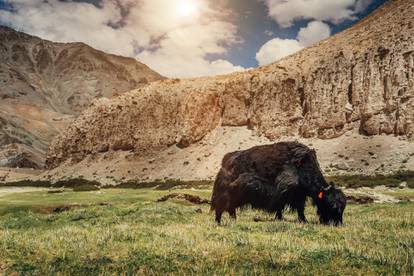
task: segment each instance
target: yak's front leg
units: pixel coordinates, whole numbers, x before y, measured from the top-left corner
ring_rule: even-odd
[[[276,215],[275,220],[283,220],[283,209],[279,209],[279,211],[278,209]]]
[[[216,209],[215,214],[215,220],[218,225],[222,224],[221,223],[222,213],[224,211]]]
[[[302,211],[298,211],[298,216],[299,222],[304,223],[308,223],[307,219],[306,218],[303,209]]]
[[[231,218],[235,220],[236,220],[236,209],[231,209],[229,212]]]

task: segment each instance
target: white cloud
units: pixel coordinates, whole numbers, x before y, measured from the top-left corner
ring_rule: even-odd
[[[290,27],[295,21],[305,19],[317,20],[338,23],[348,19],[355,20],[357,13],[361,12],[366,9],[373,0],[288,0],[290,1],[282,0],[260,0],[264,1],[268,8],[269,16],[273,18],[278,24],[284,27]]]
[[[224,56],[232,46],[240,42],[237,33],[237,27],[227,19],[228,14],[226,10],[219,7],[212,9],[209,0],[103,0],[99,7],[83,2],[52,0],[5,0],[15,8],[15,12],[0,10],[0,21],[28,33],[53,41],[64,42],[81,41],[101,50],[126,56],[134,56],[162,74],[172,77],[211,75],[217,73],[228,72],[243,69],[233,65],[229,62],[221,59],[212,62],[207,59],[208,55],[219,55]]]
[[[302,49],[298,41],[293,39],[286,39],[274,38],[263,45],[256,55],[256,58],[260,66],[269,64],[280,59],[284,57],[292,54]]]
[[[297,38],[301,46],[305,46],[303,47],[309,46],[315,43],[325,39],[331,36],[331,31],[329,25],[319,21],[313,21],[308,24],[307,27],[303,28],[300,29]]]
[[[167,34],[159,44],[156,51],[146,50],[139,54],[138,59],[156,69],[163,74],[178,77],[191,77],[205,75],[213,75],[241,70],[244,68],[235,66],[229,62],[221,59],[211,62],[205,58],[206,53],[213,54],[225,54],[227,50],[225,43],[234,43],[235,37],[227,30],[232,27],[227,25],[229,23],[219,22],[212,22],[211,24],[202,26],[191,26],[178,29]],[[216,39],[210,39],[213,32]]]
[[[319,41],[327,38],[331,35],[331,31],[329,25],[319,21],[311,21],[305,28],[301,28],[297,36],[297,39],[284,39],[276,38],[269,41],[263,45],[256,55],[256,58],[260,66],[264,65],[269,64],[289,55],[293,54],[298,51],[310,45]]]
[[[374,0],[258,0],[265,3],[268,8],[268,15],[272,18],[282,27],[288,27],[292,26],[294,22],[301,20],[313,20],[305,27],[300,29],[296,39],[284,39],[276,38],[265,43],[257,53],[256,58],[260,65],[268,64],[298,51],[304,48],[331,36],[331,30],[329,25],[321,21],[330,22],[336,24],[348,19],[353,20],[357,19],[357,15],[365,10]]]
[[[237,71],[241,71],[245,70],[245,68],[240,66],[235,66],[231,63],[225,60],[219,59],[220,60],[216,60],[210,63],[211,67],[211,75],[216,74],[226,74]]]
[[[355,6],[355,12],[357,12],[357,13],[365,11],[368,7],[373,1],[374,0],[361,0],[357,1],[357,2]]]

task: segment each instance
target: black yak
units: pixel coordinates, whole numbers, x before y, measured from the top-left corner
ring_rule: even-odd
[[[215,210],[216,220],[219,224],[223,212],[228,211],[231,217],[236,218],[236,209],[243,206],[247,205],[270,212],[276,212],[276,219],[282,219],[284,210],[287,206],[297,211],[299,220],[303,223],[307,221],[304,213],[306,198],[311,197],[316,207],[321,223],[338,225],[343,223],[343,214],[346,204],[346,198],[342,191],[327,183],[321,172],[315,151],[297,142],[282,142],[271,145],[259,146],[243,151],[226,154],[222,162],[222,166],[215,180],[211,202],[212,210]]]

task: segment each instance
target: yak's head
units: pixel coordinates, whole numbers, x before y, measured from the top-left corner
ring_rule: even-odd
[[[337,226],[343,224],[343,214],[346,204],[346,198],[343,192],[339,189],[335,188],[333,184],[328,184],[325,179],[320,168],[315,151],[304,146],[298,146],[293,151],[293,163],[298,170],[302,185],[304,186],[305,190],[314,195],[313,197],[318,209],[321,224],[332,224]]]
[[[318,214],[320,218],[320,223],[325,224],[332,224],[336,226],[342,225],[343,221],[343,213],[345,209],[346,205],[346,198],[344,194],[341,190],[336,188],[332,184],[327,187],[322,189],[318,194],[316,203],[318,208]]]

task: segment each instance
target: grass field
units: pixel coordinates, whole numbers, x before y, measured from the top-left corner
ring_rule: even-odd
[[[314,208],[310,205],[306,210],[310,224],[297,224],[295,214],[288,214],[285,221],[275,222],[272,215],[250,210],[242,211],[236,223],[225,217],[224,226],[216,226],[208,205],[194,205],[179,201],[158,202],[154,200],[170,192],[147,189],[106,189],[92,192],[74,192],[66,189],[63,193],[50,193],[41,191],[0,195],[0,274],[17,272],[24,275],[76,274],[91,275],[121,274],[164,275],[170,274],[223,275],[414,275],[414,203],[358,205],[349,205],[345,214],[345,227],[336,228],[318,225]],[[186,189],[178,191],[210,198],[210,190]],[[414,191],[404,190],[406,198],[414,198]],[[254,218],[259,216],[264,221],[254,222]]]

